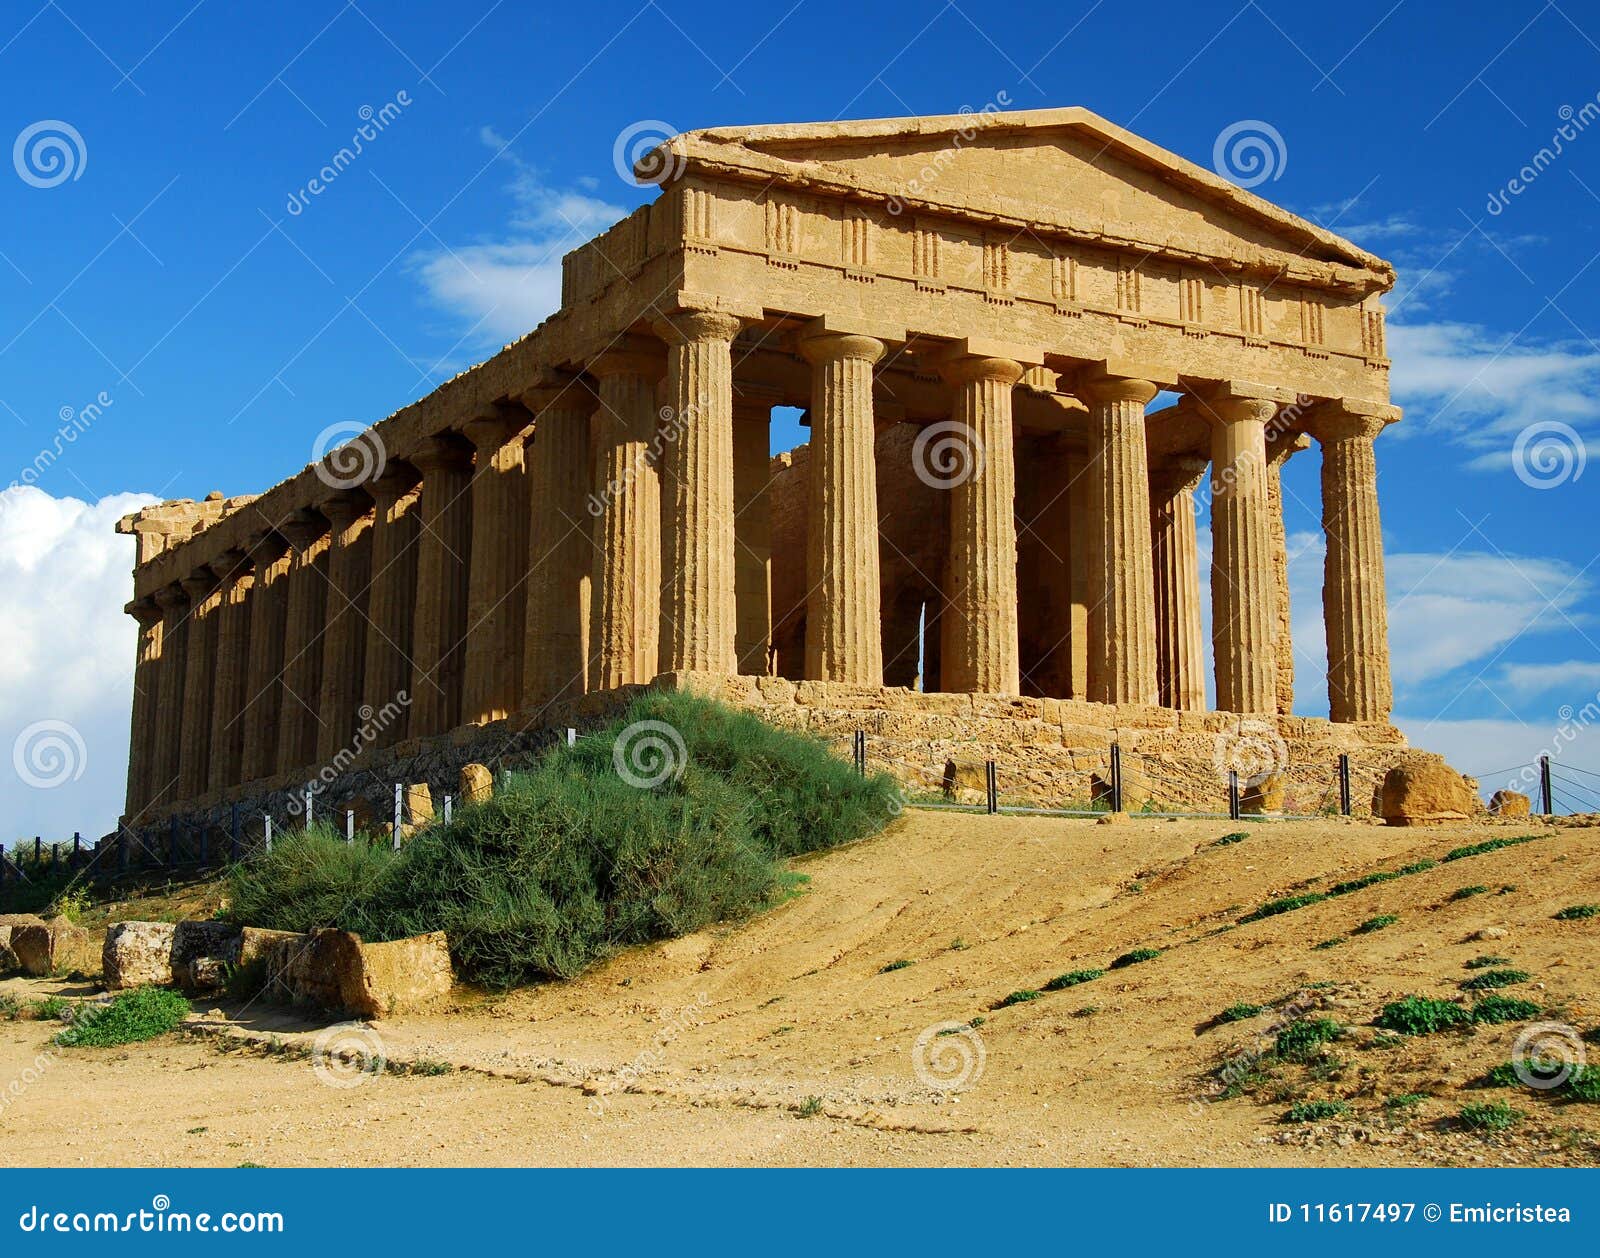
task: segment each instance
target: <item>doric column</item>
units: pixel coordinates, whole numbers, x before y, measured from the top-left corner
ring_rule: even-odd
[[[131,819],[136,818],[150,802],[153,791],[159,733],[156,723],[159,706],[159,690],[163,648],[163,612],[153,598],[148,597],[130,602],[125,610],[136,619],[139,628],[131,719],[129,761],[124,815]]]
[[[799,349],[811,364],[811,437],[808,464],[807,600],[804,675],[810,679],[881,687],[883,678],[880,606],[880,573],[872,384],[873,366],[884,355],[884,342],[868,336],[827,332],[802,339]]]
[[[423,475],[418,515],[416,598],[413,623],[413,668],[407,737],[422,737],[445,732],[460,724],[468,572],[473,526],[470,500],[471,450],[451,437],[436,434],[408,459]]]
[[[1087,516],[1088,698],[1099,703],[1158,703],[1156,659],[1153,567],[1151,554],[1145,410],[1159,388],[1145,379],[1109,377],[1084,383],[1083,390],[1089,411],[1088,464],[1084,477]]]
[[[326,765],[350,742],[357,726],[364,672],[364,655],[367,627],[366,611],[371,563],[371,498],[361,489],[339,489],[317,505],[330,524],[327,565],[328,579],[319,692],[316,760]]]
[[[772,395],[735,383],[733,410],[735,541],[735,577],[737,610],[736,649],[740,675],[768,675],[771,640],[771,507],[768,489],[771,478],[771,409],[777,399]]]
[[[284,645],[287,611],[287,587],[292,558],[288,540],[276,531],[269,531],[255,540],[248,551],[254,570],[254,585],[249,599],[250,615],[249,656],[242,723],[241,782],[273,776],[277,771],[277,747],[282,707]]]
[[[216,613],[216,653],[208,789],[217,790],[235,786],[244,780],[242,776],[243,733],[250,714],[246,713],[251,607],[255,577],[248,557],[243,550],[229,550],[210,566],[220,583],[220,605]]]
[[[151,805],[175,803],[180,797],[179,787],[187,659],[189,599],[180,586],[173,584],[156,591],[154,598],[162,614],[162,662],[157,693],[156,734],[150,771],[151,783],[148,800]]]
[[[1269,434],[1267,447],[1270,547],[1273,563],[1274,609],[1274,627],[1273,631],[1276,711],[1281,715],[1292,715],[1294,703],[1294,656],[1291,591],[1289,582],[1287,540],[1283,505],[1282,468],[1293,454],[1310,447],[1310,438],[1304,431]]]
[[[667,437],[662,446],[661,473],[663,545],[662,630],[660,667],[664,671],[696,671],[730,675],[737,673],[736,634],[734,435],[731,344],[742,324],[735,316],[715,312],[682,311],[656,321],[656,330],[667,344],[669,415],[663,418]]]
[[[215,575],[203,568],[180,582],[190,604],[182,721],[183,731],[180,751],[177,799],[188,800],[205,793],[208,787],[216,653],[217,610],[221,601],[221,591]]]
[[[375,712],[398,711],[399,716],[375,725],[375,746],[387,746],[405,737],[412,676],[412,629],[416,598],[417,560],[417,470],[406,462],[389,462],[382,475],[365,484],[374,501],[365,647],[363,663],[362,704]]]
[[[968,445],[965,469],[971,473],[957,476],[949,486],[950,533],[947,602],[942,618],[942,689],[955,692],[1018,694],[1020,689],[1017,606],[1017,556],[1012,388],[1022,376],[1022,365],[1007,358],[965,355],[944,360],[941,372],[954,389],[953,430]]]
[[[462,429],[476,451],[470,494],[472,523],[461,723],[482,724],[508,717],[519,706],[526,594],[528,505],[523,443],[530,416],[518,406],[506,411],[485,412],[469,420]]]
[[[313,765],[317,753],[323,648],[322,637],[326,621],[328,522],[319,514],[304,510],[279,527],[291,546],[292,559],[286,581],[286,603],[281,695],[275,772],[283,774]]]
[[[1263,399],[1231,398],[1212,400],[1200,409],[1212,426],[1212,628],[1217,710],[1236,713],[1273,713],[1276,709],[1276,661],[1271,637],[1275,611],[1268,511],[1265,425],[1276,414],[1276,403]]]
[[[656,388],[666,365],[652,343],[626,340],[609,350],[588,366],[598,381],[599,406],[594,415],[595,465],[588,510],[595,517],[591,630],[592,688],[602,690],[650,681],[658,674],[661,568],[661,504],[659,474],[650,452],[658,427]]]
[[[1389,720],[1392,700],[1386,613],[1384,564],[1373,442],[1380,431],[1399,416],[1393,408],[1362,408],[1336,403],[1315,413],[1308,427],[1322,447],[1322,517],[1327,546],[1323,595],[1327,637],[1330,714],[1335,722],[1380,722]]]
[[[1152,472],[1152,540],[1155,594],[1157,670],[1161,706],[1194,712],[1205,709],[1205,659],[1199,588],[1197,536],[1193,493],[1210,464],[1204,458],[1178,457]]]
[[[590,542],[594,521],[585,507],[592,473],[590,458],[590,426],[597,399],[580,380],[570,379],[522,394],[522,402],[537,414],[532,440],[527,447],[529,515],[522,706],[530,709],[587,692],[588,629],[594,553]]]

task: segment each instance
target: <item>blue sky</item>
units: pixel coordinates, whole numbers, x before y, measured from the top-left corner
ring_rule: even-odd
[[[0,750],[38,720],[69,722],[85,746],[77,791],[32,789],[5,777],[10,829],[105,829],[116,813],[133,636],[121,609],[132,554],[106,530],[134,493],[165,497],[258,491],[303,466],[330,425],[377,420],[527,329],[554,305],[559,255],[651,194],[619,176],[613,150],[628,130],[950,112],[1003,100],[1018,108],[1081,104],[1204,166],[1226,127],[1258,119],[1283,138],[1273,176],[1254,190],[1396,261],[1401,279],[1389,302],[1393,388],[1407,418],[1379,442],[1400,720],[1414,739],[1473,771],[1515,764],[1553,744],[1564,764],[1600,769],[1600,737],[1580,727],[1600,685],[1594,497],[1600,469],[1576,475],[1599,426],[1600,124],[1582,111],[1600,95],[1600,14],[1575,3],[1219,3],[795,3],[411,3],[17,2],[0,19],[1,139],[16,140],[39,122],[67,122],[72,176],[17,154],[0,187],[0,487],[50,451],[44,470],[0,512],[0,591],[12,620],[0,633]],[[1302,710],[1322,713],[1316,453],[1309,453],[1287,469]],[[390,113],[356,163],[314,195],[304,191],[321,166],[386,104]],[[1543,439],[1555,470],[1515,455],[1519,433],[1555,421]],[[1567,119],[1563,153],[1506,192]],[[92,402],[101,413],[64,442],[57,431]]]

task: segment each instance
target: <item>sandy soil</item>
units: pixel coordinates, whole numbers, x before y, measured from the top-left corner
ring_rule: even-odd
[[[857,1164],[890,1165],[1591,1165],[1600,1163],[1600,1107],[1467,1086],[1510,1055],[1519,1025],[1446,1033],[1387,1047],[1369,1024],[1384,1002],[1404,994],[1456,995],[1470,957],[1500,953],[1533,977],[1514,989],[1584,1031],[1600,1024],[1600,920],[1553,921],[1560,907],[1600,900],[1600,831],[1564,828],[1535,843],[1454,862],[1252,924],[1224,928],[1262,901],[1442,854],[1459,844],[1546,830],[1503,823],[1407,830],[1336,819],[1248,825],[1245,842],[1213,847],[1228,823],[1131,819],[1126,823],[916,812],[873,841],[796,863],[812,880],[805,894],[752,922],[625,953],[578,980],[497,996],[465,991],[447,1010],[336,1030],[277,1008],[203,1006],[181,1035],[117,1050],[56,1050],[41,1022],[0,1021],[0,1165],[186,1165]],[[1281,1007],[1292,1001],[1352,1028],[1320,1068],[1281,1067],[1251,1095],[1218,1101],[1212,1072],[1223,1060],[1270,1045],[1276,1013],[1224,1026],[1210,1020],[1234,1001]],[[1162,949],[1161,957],[1023,1004],[994,1008],[1005,995],[1079,968],[1101,967],[1135,946]],[[1512,1132],[1493,1138],[1461,1130],[1454,1117],[1465,1102],[1507,1098],[1526,1115]],[[1308,1127],[1279,1121],[1294,1099],[1345,1099],[1351,1117]],[[13,978],[0,991],[26,1000],[71,986]],[[1396,924],[1363,936],[1351,931],[1376,914],[1397,914]],[[340,1060],[377,1051],[386,1063],[370,1073]],[[1383,1102],[1403,1093],[1427,1094],[1399,1117]],[[1450,899],[1469,884],[1486,893]]]

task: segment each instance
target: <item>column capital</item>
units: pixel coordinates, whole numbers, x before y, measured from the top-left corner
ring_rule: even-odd
[[[208,567],[203,567],[178,581],[184,594],[192,604],[199,604],[215,592],[219,584],[218,580]]]
[[[328,519],[335,529],[345,529],[372,509],[373,501],[370,495],[361,489],[351,488],[333,491],[318,501],[317,508]]]
[[[1275,417],[1280,403],[1269,398],[1255,397],[1214,396],[1199,400],[1198,411],[1210,424],[1258,423],[1265,425]]]
[[[406,456],[407,460],[423,473],[423,477],[443,471],[470,471],[472,448],[447,431],[434,434],[422,441],[416,449]]]
[[[275,562],[289,551],[289,542],[280,532],[268,529],[252,536],[246,543],[246,551],[259,571]]]
[[[1211,460],[1200,455],[1185,454],[1174,456],[1158,463],[1152,463],[1151,476],[1153,484],[1159,485],[1168,498],[1186,493],[1191,493],[1197,488],[1211,466]]]
[[[317,513],[302,509],[281,523],[279,529],[294,550],[303,553],[319,538],[328,532],[329,526],[327,519]]]
[[[461,425],[462,432],[481,456],[492,456],[495,451],[512,442],[521,440],[525,432],[532,424],[533,416],[519,404],[512,406],[497,406],[485,409],[474,415]]]
[[[591,412],[598,404],[593,388],[581,375],[563,371],[543,371],[537,375],[534,383],[517,395],[523,406],[537,415],[546,410],[556,408]]]
[[[877,338],[863,334],[823,330],[801,335],[797,349],[807,361],[815,365],[846,359],[862,360],[870,364],[878,363],[886,351],[885,342]]]
[[[660,341],[644,336],[629,334],[617,338],[586,363],[588,372],[598,378],[620,375],[636,375],[655,382],[665,377],[667,365],[664,349]]]
[[[1296,453],[1309,449],[1311,442],[1310,436],[1306,432],[1294,430],[1269,435],[1267,446],[1268,465],[1280,468]]]
[[[1388,405],[1340,399],[1319,404],[1308,411],[1304,427],[1323,444],[1359,438],[1373,441],[1385,427],[1398,421],[1401,415],[1400,408]]]
[[[211,561],[207,566],[212,575],[219,583],[230,581],[244,574],[248,569],[251,561],[245,550],[237,547],[228,549]]]
[[[1081,378],[1075,389],[1089,401],[1101,403],[1122,402],[1135,402],[1141,405],[1148,405],[1161,390],[1156,383],[1142,378],[1110,375]]]
[[[661,316],[651,324],[659,337],[669,344],[718,340],[732,342],[744,325],[744,320],[725,312],[705,310],[679,310]]]
[[[148,596],[132,601],[125,605],[124,612],[135,619],[141,628],[148,629],[161,620],[163,615],[161,607],[153,597]]]
[[[1023,364],[1010,358],[957,352],[942,355],[938,360],[939,373],[949,384],[963,384],[978,381],[991,381],[1004,385],[1015,385],[1022,377],[1024,370]]]
[[[379,506],[389,506],[416,487],[420,480],[420,473],[411,463],[397,460],[389,463],[382,474],[369,482],[365,487]]]
[[[152,597],[165,614],[181,610],[188,605],[189,599],[187,594],[178,582],[174,582],[153,592]]]

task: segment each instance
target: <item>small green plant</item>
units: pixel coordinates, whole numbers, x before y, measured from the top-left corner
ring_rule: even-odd
[[[889,963],[880,968],[878,973],[883,974],[892,972],[910,967],[915,963],[911,960],[902,958]]]
[[[1575,1070],[1561,1090],[1561,1094],[1566,1098],[1592,1104],[1600,1103],[1600,1069],[1592,1065],[1583,1065]]]
[[[1403,875],[1410,875],[1430,870],[1437,867],[1439,862],[1426,858],[1402,867],[1398,872]]]
[[[1453,849],[1442,858],[1443,863],[1471,857],[1509,848],[1536,841],[1545,836],[1529,835],[1512,838],[1495,838],[1478,843]]]
[[[1118,969],[1152,960],[1158,958],[1161,954],[1161,950],[1145,947],[1139,947],[1119,956],[1111,962],[1108,968],[1113,969]]]
[[[1509,964],[1511,959],[1500,955],[1484,954],[1473,958],[1465,963],[1465,969],[1476,970]]]
[[[61,1021],[67,1016],[71,1008],[70,1003],[62,997],[53,995],[28,1003],[27,1012],[35,1021]]]
[[[1101,1007],[1096,1005],[1088,1005],[1075,1010],[1072,1015],[1075,1018],[1086,1018],[1091,1017],[1100,1012]]]
[[[1299,909],[1323,901],[1328,898],[1325,894],[1313,892],[1282,898],[1265,903],[1251,913],[1239,919],[1240,924],[1246,924]]]
[[[1580,904],[1567,907],[1554,914],[1555,920],[1583,920],[1593,918],[1600,914],[1600,905],[1592,904]]]
[[[1136,881],[1129,884],[1128,889],[1130,893],[1137,894],[1142,894],[1145,890],[1143,882]]]
[[[1491,969],[1480,972],[1460,983],[1464,990],[1490,990],[1527,982],[1532,976],[1527,972],[1514,969]]]
[[[424,1077],[434,1077],[446,1075],[452,1073],[455,1069],[454,1065],[446,1061],[429,1058],[421,1058],[411,1063],[406,1073]]]
[[[1360,878],[1336,884],[1328,889],[1328,896],[1338,896],[1352,893],[1370,886],[1396,879],[1401,876],[1399,872],[1380,871]]]
[[[1460,887],[1447,898],[1451,902],[1460,901],[1487,893],[1489,888],[1483,885],[1472,885]]]
[[[1026,1003],[1040,998],[1044,993],[1033,989],[1020,989],[1010,993],[992,1007],[997,1010],[1018,1004]]]
[[[21,1015],[23,1006],[20,1001],[8,993],[0,994],[0,1016],[9,1021],[16,1021]]]
[[[971,947],[961,937],[956,937],[948,946],[950,951],[963,951]]]
[[[47,916],[60,916],[76,925],[84,913],[92,906],[93,900],[87,887],[83,885],[70,886],[57,895],[47,911]]]
[[[1233,845],[1243,841],[1248,838],[1248,832],[1234,832],[1224,835],[1213,841],[1211,846],[1218,847]]]
[[[145,987],[121,993],[106,1004],[82,1009],[72,1025],[57,1035],[57,1042],[65,1047],[105,1047],[148,1040],[167,1033],[177,1027],[191,1011],[189,1002],[179,993],[161,987]]]
[[[1496,893],[1498,897],[1513,893],[1518,890],[1517,884],[1508,884],[1500,887]]]
[[[1411,995],[1385,1005],[1377,1020],[1378,1026],[1407,1035],[1422,1035],[1469,1024],[1473,1015],[1463,1006],[1447,1000]]]
[[[1218,1023],[1229,1023],[1247,1020],[1267,1011],[1265,1006],[1244,1002],[1240,1002],[1229,1006],[1220,1012],[1215,1019]]]
[[[1469,1129],[1482,1133],[1495,1133],[1507,1130],[1521,1120],[1523,1115],[1505,1102],[1479,1102],[1466,1105],[1459,1111],[1459,1120]]]
[[[1313,950],[1327,950],[1339,946],[1347,941],[1347,936],[1336,936],[1313,945]]]
[[[1098,969],[1081,969],[1060,975],[1048,982],[1042,990],[1052,992],[1066,989],[1102,977],[1105,971]]]
[[[1385,914],[1371,918],[1354,928],[1352,934],[1363,935],[1372,933],[1397,923],[1399,919],[1397,915]]]
[[[1492,1024],[1530,1020],[1539,1016],[1542,1011],[1541,1006],[1529,1000],[1490,995],[1472,1007],[1471,1016],[1474,1022]]]
[[[967,1025],[973,1029],[977,1029],[986,1023],[987,1019],[982,1014],[970,1019]]]
[[[1275,1051],[1278,1057],[1287,1061],[1304,1061],[1318,1054],[1323,1044],[1337,1040],[1343,1035],[1343,1028],[1338,1022],[1328,1018],[1298,1019],[1290,1023],[1278,1033],[1275,1043]]]
[[[1394,1112],[1402,1112],[1411,1110],[1426,1100],[1430,1099],[1427,1094],[1410,1092],[1396,1095],[1385,1100],[1385,1109]]]
[[[823,1107],[822,1099],[818,1096],[810,1095],[794,1110],[799,1118],[812,1118],[822,1113]]]
[[[1351,1109],[1346,1102],[1336,1101],[1316,1100],[1298,1102],[1291,1107],[1285,1115],[1283,1121],[1289,1123],[1302,1123],[1323,1121],[1348,1115]]]

